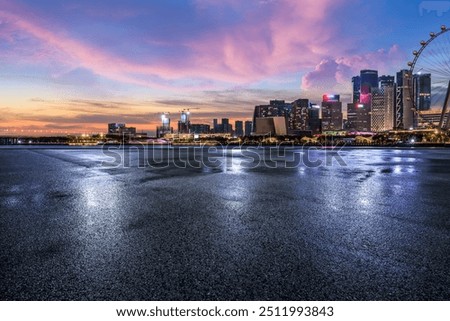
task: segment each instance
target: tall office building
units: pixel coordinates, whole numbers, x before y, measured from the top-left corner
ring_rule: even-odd
[[[408,129],[413,128],[414,124],[414,118],[413,105],[411,99],[411,92],[412,78],[409,70],[402,70],[397,73],[396,82],[397,86],[396,91],[396,97],[395,120],[395,129]]]
[[[378,87],[378,83],[379,79],[377,70],[361,70],[360,73],[361,88],[366,87],[371,88]]]
[[[352,78],[353,88],[353,102],[347,105],[347,121],[345,125],[345,129],[360,131],[370,131],[371,129],[372,92],[377,90],[379,87],[379,82],[388,82],[393,80],[387,76],[378,77],[378,70],[360,70],[360,75]]]
[[[156,132],[157,138],[164,137],[164,135],[169,133],[173,133],[173,129],[174,128],[170,127],[170,114],[166,112],[166,113],[161,114],[161,126],[158,126]]]
[[[378,89],[374,88],[372,92],[371,124],[371,131],[375,131],[378,132],[383,131],[392,130],[394,126],[395,95],[395,85],[391,82],[386,82]]]
[[[231,133],[232,131],[232,127],[229,123],[229,119],[227,118],[222,118],[222,122],[221,124],[222,128],[222,132],[225,133]]]
[[[182,110],[181,113],[180,120],[178,123],[178,133],[189,133],[190,131],[190,113],[189,109],[185,110]]]
[[[354,76],[353,78],[352,76],[353,94],[353,103],[355,103],[359,102],[360,98],[361,82],[361,77],[359,76]]]
[[[310,105],[310,107],[308,111],[309,119],[309,129],[312,133],[313,134],[317,134],[321,133],[322,129],[322,120],[320,119],[320,115],[321,109],[319,105]]]
[[[235,136],[240,137],[244,136],[244,132],[243,121],[241,121],[237,120],[236,122],[235,120],[235,133],[234,131]]]
[[[340,103],[340,95],[323,95],[322,108],[322,131],[327,131],[342,130],[343,126],[342,101]]]
[[[363,104],[371,104],[371,94],[372,88],[378,88],[378,71],[374,70],[361,70],[360,75],[360,80],[361,84],[360,89],[360,93],[359,102]]]
[[[252,125],[253,125],[252,121],[245,121],[245,136],[251,136],[252,130]]]
[[[367,104],[357,103],[351,103],[347,105],[347,119],[346,128],[347,130],[360,131],[367,132],[371,130],[371,106]]]
[[[213,119],[213,127],[214,125],[213,132],[216,133],[232,133],[232,126],[233,125],[229,124],[229,119],[227,118],[222,118],[221,123],[220,122],[219,124],[217,119]]]
[[[291,113],[289,119],[289,132],[293,135],[297,135],[302,132],[309,131],[314,134],[321,133],[320,107],[315,105],[311,105],[308,99],[299,99],[291,103],[292,107]]]
[[[395,84],[395,78],[394,76],[386,75],[382,75],[384,76],[380,76],[378,80],[379,80],[379,84],[377,87],[381,88],[387,86],[394,86]]]
[[[431,109],[431,74],[418,74],[414,75],[414,92],[415,106],[418,111],[426,111]]]
[[[291,113],[289,116],[289,128],[292,130],[297,130],[304,131],[308,130],[309,124],[309,99],[297,99],[296,101],[292,102],[292,106]]]

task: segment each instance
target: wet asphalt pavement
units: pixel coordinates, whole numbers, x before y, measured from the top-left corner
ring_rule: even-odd
[[[0,156],[0,300],[450,300],[450,149],[346,149],[339,152],[346,166],[335,161],[329,166],[318,166],[315,161],[324,160],[325,151],[307,151],[308,160],[289,168],[280,168],[284,158],[278,155],[275,161],[257,165],[256,159],[268,154],[267,150],[254,150],[251,155],[236,151],[213,150],[211,163],[186,168],[147,159],[147,154],[131,149],[122,162],[116,152],[104,155],[100,148],[1,148]]]

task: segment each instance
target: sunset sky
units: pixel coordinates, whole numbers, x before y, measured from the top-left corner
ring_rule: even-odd
[[[174,124],[182,108],[191,108],[193,123],[211,123],[213,118],[250,119],[254,106],[272,99],[294,100],[301,97],[317,102],[324,92],[340,93],[345,103],[349,101],[351,89],[351,77],[364,68],[378,69],[380,74],[391,74],[405,67],[421,39],[428,39],[429,31],[438,31],[441,24],[450,24],[450,1],[442,1],[444,7],[436,11],[420,11],[421,5],[429,6],[435,2],[412,0],[261,0],[124,1],[74,1],[36,0],[0,1],[0,134],[13,131],[44,134],[95,132],[105,132],[107,122],[124,122],[145,131],[153,132],[161,112],[170,112]]]

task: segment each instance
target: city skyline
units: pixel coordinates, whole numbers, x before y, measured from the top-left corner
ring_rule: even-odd
[[[162,3],[146,3],[141,1],[101,3],[92,2],[20,1],[13,3],[0,0],[0,27],[1,63],[0,76],[2,100],[0,106],[2,124],[0,130],[11,129],[80,132],[104,131],[104,123],[123,122],[152,133],[160,121],[160,112],[178,113],[182,109],[194,108],[196,123],[209,123],[214,118],[229,117],[230,121],[251,119],[254,106],[275,99],[295,100],[301,97],[318,102],[324,92],[339,94],[344,104],[351,102],[352,88],[351,78],[364,69],[377,69],[380,75],[392,75],[405,68],[412,52],[430,31],[435,31],[450,13],[421,10],[424,1],[380,1],[369,3],[353,0],[307,2],[307,1],[257,1],[246,3],[227,1],[216,4],[210,1],[174,1]]]

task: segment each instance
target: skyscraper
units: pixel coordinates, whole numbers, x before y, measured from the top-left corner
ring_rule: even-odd
[[[410,91],[412,83],[411,75],[409,70],[402,70],[397,72],[396,83],[397,83],[396,96],[395,121],[395,129],[408,129],[413,128],[414,124],[414,113],[412,109],[413,105],[411,99]]]
[[[414,90],[415,108],[419,111],[425,111],[431,109],[431,74],[418,74],[414,75]]]
[[[235,120],[235,136],[240,137],[244,136],[244,132],[243,121],[241,121],[237,120],[236,122]]]
[[[379,80],[379,84],[378,87],[381,88],[385,86],[391,86],[395,85],[395,78],[394,76],[386,75],[388,76],[385,75],[381,76],[380,76],[378,80]]]
[[[229,124],[229,119],[227,118],[222,118],[220,123],[219,124],[217,119],[213,119],[213,125],[214,127],[213,132],[216,133],[232,133],[232,126],[233,125]]]
[[[172,133],[174,128],[170,127],[170,114],[166,112],[166,113],[161,114],[161,123],[162,125],[157,127],[157,129],[156,134],[158,138],[163,137],[164,137],[165,134]]]
[[[231,133],[232,131],[232,127],[229,123],[229,119],[227,118],[222,118],[222,122],[221,124],[222,128],[222,132],[225,133]]]
[[[361,86],[360,89],[360,95],[359,102],[367,105],[367,104],[371,105],[371,94],[372,88],[378,88],[378,71],[374,70],[361,70],[360,75]]]
[[[321,131],[320,108],[318,105],[312,106],[308,99],[299,99],[291,103],[292,107],[291,113],[289,119],[289,130],[291,135],[297,135],[301,132],[310,131],[315,134],[320,133]]]
[[[343,125],[342,102],[340,102],[340,95],[331,95],[327,94],[323,95],[322,108],[322,130],[327,131],[342,130]]]
[[[309,130],[309,111],[308,113],[309,105],[309,99],[298,99],[291,103],[292,107],[291,112],[288,123],[291,130],[297,130],[304,131]]]
[[[360,73],[361,88],[365,86],[371,88],[378,87],[378,71],[376,70],[361,70]]]
[[[350,130],[359,131],[371,131],[371,109],[369,104],[356,103],[351,103],[347,105],[347,120],[346,129]]]
[[[245,121],[245,136],[251,136],[252,130],[252,121]]]
[[[361,77],[359,76],[354,76],[353,78],[352,76],[353,92],[353,103],[355,103],[359,102],[360,98],[361,82]]]
[[[321,109],[319,105],[311,105],[310,103],[310,107],[308,110],[309,120],[308,125],[309,123],[309,130],[311,130],[312,134],[317,134],[321,133],[322,129],[322,120],[320,119],[320,115]]]
[[[180,121],[178,123],[178,133],[189,133],[190,131],[190,113],[189,109],[187,110],[185,110],[185,109],[181,111]]]
[[[367,70],[360,70],[360,76],[356,76],[352,78],[353,88],[353,103],[347,104],[347,118],[346,129],[360,131],[372,131],[372,120],[373,96],[377,94],[377,115],[376,119],[378,123],[382,108],[384,108],[384,102],[380,101],[384,99],[384,89],[382,94],[380,93],[379,88],[385,86],[392,86],[394,83],[394,76],[384,76],[378,77],[378,70]]]
[[[376,132],[383,131],[392,130],[394,125],[395,94],[395,87],[394,83],[389,81],[390,82],[384,82],[382,86],[378,89],[374,88],[372,92],[372,98],[371,121],[371,130]]]

